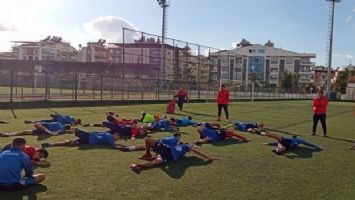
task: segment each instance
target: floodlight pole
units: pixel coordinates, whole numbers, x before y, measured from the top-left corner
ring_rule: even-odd
[[[341,2],[341,0],[325,0],[331,3],[331,15],[329,21],[329,43],[328,60],[328,64],[327,81],[327,86],[326,91],[329,96],[330,86],[330,81],[332,62],[332,57],[333,39],[334,22],[335,4],[336,3]]]
[[[162,22],[162,27],[161,46],[161,51],[160,62],[160,66],[158,74],[158,100],[159,98],[159,93],[161,85],[161,79],[164,78],[165,72],[164,68],[165,54],[165,47],[166,29],[166,10],[168,6],[169,8],[168,0],[157,0],[158,4],[162,7],[163,11]]]

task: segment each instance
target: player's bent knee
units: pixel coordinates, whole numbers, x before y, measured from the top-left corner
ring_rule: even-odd
[[[36,178],[36,183],[38,184],[44,181],[45,179],[45,175],[43,174],[38,174],[34,175],[35,180]]]

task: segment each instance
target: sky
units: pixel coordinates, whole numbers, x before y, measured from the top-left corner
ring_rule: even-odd
[[[167,37],[217,48],[230,49],[243,38],[253,43],[263,44],[268,40],[274,41],[276,47],[298,52],[316,53],[317,57],[314,61],[319,65],[324,65],[326,60],[326,51],[329,11],[329,3],[324,0],[170,0],[168,11]],[[0,11],[0,51],[9,51],[12,45],[11,41],[41,40],[48,35],[60,36],[77,48],[80,43],[84,45],[89,41],[96,41],[102,37],[110,42],[122,42],[122,27],[159,35],[161,34],[162,11],[156,0],[1,0]],[[334,33],[333,67],[348,65],[351,59],[355,64],[355,0],[344,0],[336,6]]]

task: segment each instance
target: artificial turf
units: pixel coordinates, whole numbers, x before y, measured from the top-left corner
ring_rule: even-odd
[[[46,179],[42,185],[14,193],[0,193],[0,199],[41,199],[169,199],[326,199],[355,200],[355,151],[349,149],[354,145],[355,123],[352,113],[353,103],[331,102],[328,111],[328,118],[329,138],[320,137],[321,129],[320,123],[318,129],[318,136],[310,136],[312,115],[311,101],[274,101],[270,102],[238,102],[230,105],[231,120],[256,121],[265,123],[268,128],[279,131],[284,136],[295,134],[323,147],[323,151],[315,152],[310,149],[303,147],[280,156],[272,152],[273,147],[262,144],[271,140],[261,136],[243,133],[251,141],[247,143],[237,143],[233,141],[227,141],[214,144],[203,145],[200,149],[207,154],[220,157],[220,161],[208,162],[190,153],[182,160],[174,161],[160,167],[143,171],[139,174],[132,172],[128,167],[131,162],[140,162],[137,158],[144,152],[133,152],[127,153],[100,146],[89,146],[61,148],[49,148],[50,155],[48,159],[52,165],[48,168],[36,168],[34,172],[46,174]],[[10,121],[10,125],[0,125],[0,131],[14,131],[26,129],[31,129],[31,125],[22,123],[26,119],[43,119],[53,112],[72,115],[82,119],[84,123],[89,122],[102,122],[105,118],[105,112],[113,111],[125,118],[138,117],[141,110],[162,115],[167,105],[158,105],[147,105],[100,107],[32,109],[14,110],[0,110],[0,119]],[[185,105],[185,112],[177,112],[175,117],[190,115],[197,121],[211,121],[216,119],[216,105],[211,103],[192,104]],[[60,141],[74,138],[71,134],[61,136],[49,137],[26,136],[26,140],[32,145],[39,146],[41,142],[54,141]],[[182,128],[184,141],[192,142],[198,139],[198,135],[194,127]],[[162,132],[151,134],[155,138],[161,138],[171,134]],[[1,147],[10,142],[12,138],[0,138]],[[106,130],[102,128],[82,128],[86,130]],[[131,144],[134,142],[122,140],[121,144]],[[134,143],[142,143],[143,139],[137,139]]]

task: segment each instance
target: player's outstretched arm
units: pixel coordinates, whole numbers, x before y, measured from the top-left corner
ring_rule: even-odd
[[[195,147],[193,147],[191,148],[191,152],[192,152],[202,157],[203,158],[213,161],[214,160],[220,160],[219,158],[215,157],[211,156],[213,157],[211,157],[205,154],[200,151]]]

